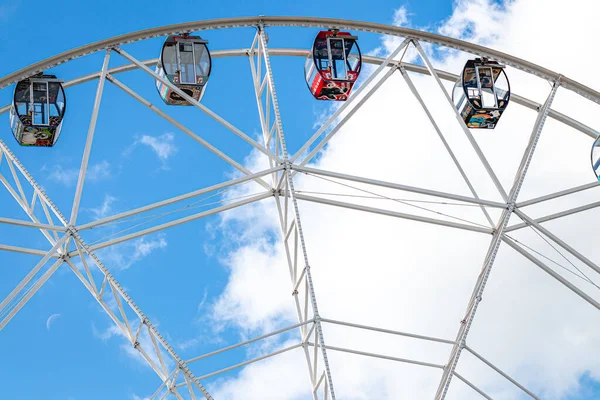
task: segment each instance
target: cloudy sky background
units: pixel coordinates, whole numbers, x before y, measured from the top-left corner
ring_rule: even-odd
[[[274,200],[267,199],[185,228],[141,238],[99,252],[100,256],[185,359],[297,323]],[[300,201],[300,209],[321,317],[454,340],[489,244],[491,236]],[[600,395],[600,318],[598,311],[502,243],[467,344],[543,399],[592,399]],[[30,345],[37,375],[59,364],[63,369],[94,365],[105,368],[94,382],[74,371],[80,384],[67,383],[67,371],[57,383],[66,390],[48,389],[57,398],[145,398],[153,393],[159,382],[69,272],[61,270],[0,335],[0,355],[9,361],[0,370],[10,379],[24,379],[25,365],[15,348]],[[559,2],[474,0],[453,2],[451,13],[428,21],[416,5],[399,3],[380,12],[388,17],[374,20],[443,34],[494,48],[554,70],[596,89],[600,88],[590,72],[598,59],[591,50],[599,33],[595,18],[600,7],[590,1]],[[467,188],[422,109],[397,71],[365,104],[337,134],[311,167],[470,196]],[[137,127],[122,117],[100,123],[88,175],[80,222],[86,222],[214,183],[236,174],[222,163],[208,163],[186,150],[197,144],[150,118]],[[433,398],[442,370],[328,351],[337,398],[342,399]],[[520,196],[521,201],[595,180],[589,163],[590,138],[548,118]],[[216,399],[310,399],[308,372],[301,348],[208,381],[207,386]],[[471,131],[508,193],[537,113],[511,103],[495,131]],[[323,323],[326,344],[439,364],[447,362],[450,346]],[[479,194],[483,199],[502,200],[459,126],[433,78],[409,74]],[[286,135],[293,153],[336,106],[312,105],[296,112],[306,100],[293,101],[282,60],[272,61]],[[48,161],[14,149],[67,215],[76,181],[79,156],[56,156]],[[365,205],[446,220],[450,218],[388,200],[338,196],[369,193],[298,173],[296,184],[300,192]],[[600,260],[595,240],[595,210],[543,224],[593,261]],[[465,351],[456,370],[495,399],[526,398],[519,390]],[[193,368],[198,376],[299,342],[296,330]],[[599,285],[599,276],[561,249],[565,259],[529,228],[509,234],[514,238],[573,271],[570,261]],[[560,88],[552,107],[594,127],[599,106]],[[549,83],[509,67],[507,71],[513,92],[542,103],[551,90]],[[598,188],[524,209],[534,218],[597,200]],[[470,55],[424,45],[436,68],[458,73]],[[267,168],[267,160],[260,154],[207,133],[253,172]],[[384,57],[402,42],[402,38],[360,35],[362,52]],[[487,224],[480,207],[413,203],[479,224]],[[217,111],[258,137],[257,120],[243,121],[256,107],[250,91],[240,116],[224,107]],[[598,289],[540,256],[550,267],[599,301]],[[350,185],[385,197],[430,201],[434,198],[355,184]],[[454,377],[447,399],[479,399],[479,395]],[[0,264],[7,279],[0,286],[5,296],[26,272],[9,270],[9,262]],[[92,104],[95,84],[72,90],[84,108]],[[78,142],[62,136],[63,146],[81,150],[88,120],[82,115]],[[223,195],[232,200],[261,190],[258,185],[248,184]],[[121,102],[103,102],[102,112],[118,113],[122,105],[135,106],[123,98]],[[22,235],[9,244],[43,248],[41,243]],[[93,242],[118,232],[120,228],[110,227],[85,239]],[[57,336],[41,339],[35,325],[76,344],[63,343]],[[291,46],[273,30],[271,47]],[[32,257],[8,259],[12,263],[35,265]],[[17,213],[6,196],[1,199],[7,213]],[[127,83],[137,90],[143,83],[132,75]],[[35,388],[21,390],[21,398],[33,398]],[[413,49],[404,60],[420,63]],[[168,110],[184,120],[186,110]],[[291,39],[295,47],[306,47],[305,41]],[[231,60],[232,70],[248,62]],[[159,191],[145,188],[155,182],[162,187]],[[205,260],[190,258],[191,248]],[[370,20],[357,13],[343,17]],[[114,393],[101,382],[112,380]],[[73,347],[87,350],[76,358]],[[70,304],[72,298],[86,299],[78,305]],[[219,87],[216,75],[208,89]],[[489,210],[495,222],[501,211]],[[107,96],[118,90],[107,84]],[[362,78],[375,69],[364,67]],[[305,91],[304,81],[293,86]],[[74,287],[68,295],[59,288]],[[522,222],[514,215],[510,224]]]
[[[488,246],[488,236],[301,202],[300,207],[322,317],[450,339],[454,338]],[[590,378],[598,380],[598,316],[597,311],[503,243],[467,343],[543,399],[586,398]],[[314,167],[465,195],[470,195],[417,101],[397,72],[338,133]],[[495,1],[458,1],[452,15],[432,31],[488,46],[548,67],[595,88],[597,84],[573,61],[588,48],[585,38],[594,37],[591,2],[541,4],[534,1],[493,2]],[[256,219],[273,209],[272,201],[264,201],[264,207],[238,209],[225,219],[225,230],[231,221],[246,223],[252,233],[228,259],[232,272],[228,285],[214,307],[218,320],[227,319],[242,329],[264,333],[285,316],[293,323],[292,305],[272,296],[272,285],[288,285],[282,243],[265,243],[264,233],[254,229]],[[410,366],[329,351],[337,395],[341,398],[432,398],[442,372],[418,366]],[[588,156],[591,139],[549,119],[526,179],[521,199],[531,198],[591,181]],[[508,193],[535,120],[535,112],[513,104],[494,131],[472,131]],[[281,398],[276,387],[287,393],[286,399],[306,398],[304,387],[289,386],[287,377],[304,369],[301,350],[294,355],[278,357],[247,369],[236,379],[222,384],[216,393],[224,398]],[[330,345],[444,364],[450,347],[324,324],[325,341]],[[433,79],[410,74],[482,198],[502,200],[466,140]],[[494,398],[521,398],[524,394],[465,351],[457,370]],[[587,224],[596,212],[590,212],[546,224],[559,237],[574,239],[575,247],[591,257],[594,253],[593,228]],[[508,67],[513,92],[543,103],[550,90],[549,84]],[[560,90],[553,107],[594,126],[591,116],[598,107]],[[570,264],[531,231],[527,229],[512,236],[574,270]],[[348,189],[313,177],[298,176],[300,191],[348,193]],[[530,207],[531,215],[541,215],[593,200],[595,194],[587,193],[548,206]],[[437,53],[436,68],[459,72],[467,56],[444,50]],[[479,207],[443,207],[437,210],[485,224]],[[481,397],[455,378],[447,398],[475,399]],[[410,6],[398,8],[393,22],[397,25],[418,28],[411,23]],[[408,208],[383,200],[351,200],[355,203],[411,212]],[[376,53],[385,56],[401,43],[402,38],[384,38]],[[418,198],[372,187],[368,190],[390,197]],[[598,299],[597,287],[570,279]],[[267,166],[259,155],[250,164],[255,171]],[[249,258],[261,261],[250,270],[247,262]],[[270,230],[276,233],[278,221],[271,219]],[[418,61],[414,51],[407,54],[408,61]],[[549,29],[560,20],[561,29]],[[552,265],[563,276],[571,275]],[[581,39],[574,44],[566,36]],[[513,215],[512,222],[522,222]]]

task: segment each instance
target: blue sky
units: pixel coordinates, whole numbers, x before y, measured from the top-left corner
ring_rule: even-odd
[[[150,395],[159,386],[157,376],[140,361],[130,356],[123,340],[113,334],[112,323],[70,270],[63,266],[0,334],[0,373],[5,398],[62,400],[135,399]],[[235,3],[181,1],[172,7],[154,5],[146,1],[106,2],[92,6],[79,0],[54,2],[5,0],[0,6],[0,77],[29,64],[83,44],[142,29],[181,22],[224,17],[263,15],[301,15],[352,19],[392,24],[395,10],[405,7],[414,26],[434,28],[452,14],[453,4],[448,0],[366,2],[351,0],[332,8],[313,2],[252,1]],[[98,252],[110,270],[185,360],[236,342],[249,333],[226,325],[219,331],[209,313],[211,304],[224,290],[230,272],[222,257],[239,245],[231,228],[220,229],[221,219],[217,215]],[[78,220],[80,224],[224,181],[234,172],[229,166],[116,87],[106,83]],[[65,215],[69,216],[96,87],[95,80],[67,90],[68,110],[60,139],[54,149],[18,148],[10,133],[7,114],[0,116],[1,136]],[[203,103],[249,135],[256,137],[260,129],[247,58],[216,59]],[[314,101],[302,80],[303,59],[273,59],[273,68],[290,152],[295,152],[312,133],[315,119],[331,110],[328,103]],[[121,74],[116,77],[242,164],[251,150],[249,146],[207,116],[191,108],[169,108],[160,102],[152,78],[138,71]],[[38,257],[4,252],[0,256],[0,295],[2,299],[38,261]],[[250,47],[254,32],[250,29],[202,32],[212,50]],[[270,29],[270,46],[309,48],[317,29]],[[26,228],[0,226],[3,243],[41,249],[49,247],[43,236]],[[66,80],[100,69],[104,54],[95,54],[51,70]],[[248,355],[241,349],[215,358],[212,362],[193,365],[197,376],[242,361]],[[124,47],[139,60],[157,57],[162,37]],[[583,390],[567,399],[591,399],[600,396],[600,385],[588,375],[583,375]],[[26,218],[5,191],[0,191],[1,217]],[[83,236],[89,243],[99,241],[127,227],[119,224],[86,232]],[[381,47],[381,36],[361,33],[359,43],[364,54]],[[9,104],[13,87],[0,91],[0,105]],[[113,53],[110,66],[122,64],[126,60]],[[45,21],[42,25],[29,19],[32,13]],[[10,174],[3,162],[0,173]],[[287,286],[281,295],[289,295]]]

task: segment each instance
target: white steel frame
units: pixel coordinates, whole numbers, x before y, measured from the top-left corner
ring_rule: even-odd
[[[553,118],[595,139],[598,131],[550,108],[558,87],[571,90],[589,100],[600,103],[600,93],[558,74],[512,56],[454,39],[402,28],[340,20],[291,17],[258,17],[194,22],[132,33],[73,50],[38,63],[0,79],[0,89],[41,70],[96,51],[106,51],[101,70],[65,83],[65,88],[96,79],[98,84],[70,218],[64,216],[4,142],[0,139],[0,161],[7,164],[13,184],[0,173],[0,181],[30,220],[20,220],[0,217],[0,223],[38,229],[52,246],[48,251],[0,243],[0,250],[40,256],[41,260],[0,304],[0,332],[62,264],[69,267],[105,311],[133,347],[137,350],[162,381],[151,399],[183,398],[179,391],[184,387],[190,397],[213,399],[200,381],[301,347],[305,356],[312,399],[335,399],[334,378],[328,359],[329,352],[343,352],[441,370],[441,378],[434,399],[443,400],[454,376],[488,400],[492,397],[456,371],[462,351],[466,350],[533,399],[540,398],[467,345],[467,337],[502,241],[600,311],[599,302],[534,256],[506,234],[527,227],[536,230],[600,276],[600,267],[543,226],[544,222],[600,207],[597,202],[534,219],[522,211],[526,207],[594,188],[600,183],[594,182],[521,202],[517,199],[546,119]],[[121,286],[96,254],[97,250],[271,197],[277,210],[298,323],[185,361],[176,352]],[[455,339],[451,340],[324,318],[320,315],[299,210],[300,201],[314,202],[491,235],[490,245]],[[242,177],[197,190],[85,224],[77,225],[77,218],[104,87],[106,80],[118,87],[242,173]],[[471,197],[313,168],[307,165],[352,116],[396,71],[400,73],[428,118],[470,191]],[[377,64],[377,68],[294,155],[288,154],[270,60],[272,56],[307,56],[308,50],[268,49],[265,26],[322,26],[362,30],[405,37],[404,41],[385,59],[363,56],[363,62]],[[460,117],[441,79],[456,81],[457,75],[435,69],[421,46],[420,41],[451,47],[492,58],[552,82],[552,88],[545,103],[541,105],[512,93],[511,101],[539,112],[511,189],[507,194],[473,136]],[[205,29],[254,26],[257,30],[249,49],[215,51],[212,58],[247,55],[251,69],[263,139],[263,144],[258,142],[151,70],[158,60],[139,61],[120,47],[129,42],[174,33]],[[299,173],[478,205],[489,223],[487,227],[366,206],[298,193],[294,186],[294,176]],[[115,74],[138,68],[164,84],[268,158],[270,168],[257,172],[249,170],[118,80]],[[258,183],[264,190],[249,197],[95,244],[87,244],[79,234],[83,231],[250,181]],[[504,202],[481,199],[410,77],[409,72],[431,75],[455,113],[456,119]],[[450,346],[448,362],[444,365],[338,347],[325,343],[324,326],[328,324],[441,343]],[[298,330],[300,341],[290,346],[198,377],[188,368],[190,363],[293,330]],[[409,46],[415,46],[426,67],[401,62]],[[109,69],[110,56],[114,51],[132,64]],[[502,209],[500,220],[494,222],[487,210]],[[46,220],[41,222],[33,211],[39,202]],[[508,226],[511,215],[516,214],[523,222]],[[34,192],[28,199],[23,188],[28,183]],[[0,107],[0,114],[8,111],[10,106]]]

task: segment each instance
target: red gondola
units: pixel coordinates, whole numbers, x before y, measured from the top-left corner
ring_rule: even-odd
[[[305,78],[311,92],[317,100],[330,100],[345,101],[350,94],[351,90],[359,75],[362,63],[361,53],[357,42],[358,38],[347,32],[340,32],[335,29],[320,31],[316,37],[311,51],[305,63]]]

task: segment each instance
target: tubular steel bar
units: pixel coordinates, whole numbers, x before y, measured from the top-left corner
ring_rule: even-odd
[[[302,343],[297,343],[299,344],[292,345],[276,351],[266,355],[260,356],[250,360],[245,361],[235,365],[201,376],[197,379],[203,380],[234,369],[259,361],[293,350],[302,346]],[[180,386],[180,384],[176,386]]]
[[[330,18],[321,18],[298,16],[253,16],[249,17],[226,18],[182,23],[147,29],[121,35],[78,47],[38,62],[0,78],[0,89],[40,72],[74,59],[103,50],[129,43],[172,34],[216,29],[254,27],[258,25],[280,27],[323,27],[354,30],[409,38],[471,53],[480,56],[491,58],[520,70],[550,81],[555,81],[561,76],[561,86],[590,100],[600,104],[600,93],[578,82],[560,75],[560,74],[509,54],[457,39],[422,31],[376,23]]]
[[[87,254],[102,274],[114,292],[115,297],[120,296],[135,313],[138,316],[140,323],[146,325],[148,332],[165,350],[182,372],[190,378],[191,382],[197,387],[207,400],[214,400],[212,397],[191,371],[184,360],[179,356],[142,311],[134,302],[119,283],[90,248],[83,240],[76,230],[71,227],[71,232],[75,240]],[[114,315],[106,309],[100,297],[94,296],[101,304],[117,325],[121,328],[124,333],[128,333],[129,339],[132,342],[131,331],[116,321]],[[134,347],[144,356],[143,351],[135,337]],[[161,371],[153,367],[163,382],[167,379]],[[149,358],[145,356],[146,361],[152,366],[154,365]],[[90,292],[94,295],[94,291]]]
[[[492,229],[473,225],[469,225],[431,218],[388,210],[360,205],[332,200],[300,194],[296,194],[296,199],[346,208],[383,215],[391,216],[404,219],[433,224],[487,234],[493,233]]]
[[[539,224],[545,222],[556,219],[575,214],[581,212],[589,210],[595,208],[600,207],[600,201],[596,202],[574,208],[556,213],[537,218],[533,221]],[[521,229],[530,225],[526,222],[522,222],[511,226],[506,229],[505,232],[508,232]]]
[[[198,219],[241,206],[262,200],[273,196],[272,192],[268,192],[235,202],[209,210],[198,213],[159,225],[113,239],[90,246],[93,251],[120,243],[129,240],[175,226]]]
[[[172,124],[220,158],[225,161],[238,170],[247,175],[252,175],[251,171],[240,164],[212,145],[204,139],[190,130],[173,118],[155,106],[147,100],[115,78],[111,75],[107,75],[107,79],[121,89],[146,106],[160,116]],[[260,184],[268,190],[271,187],[259,177],[255,177],[256,182]]]
[[[560,191],[539,197],[521,202],[517,204],[517,208],[521,208],[535,204],[549,200],[555,199],[564,196],[582,191],[600,186],[600,181],[597,181],[582,185],[572,188]]]
[[[451,98],[436,72],[422,47],[418,41],[412,41],[430,73],[434,78],[447,100],[455,115],[455,116],[465,135],[468,139],[491,179],[504,200],[507,201],[508,199],[507,195],[503,187],[492,168],[472,134],[460,116]]]
[[[25,294],[21,300],[14,306],[0,322],[0,331],[5,327],[18,312],[31,298],[56,271],[63,263],[63,259],[61,258],[54,263],[33,285]]]
[[[327,346],[319,346],[317,347],[325,347],[330,350],[365,356],[370,357],[383,359],[405,363],[435,368],[443,369],[443,365],[432,363],[414,360],[396,357],[379,354],[376,353],[366,352],[350,349],[333,346],[325,345]],[[308,346],[315,346],[313,342],[308,342]]]
[[[351,95],[350,99],[357,98],[356,104],[321,141],[318,145],[313,148],[310,152],[299,164],[301,166],[305,165],[314,158],[317,154],[333,137],[365,102],[380,88],[395,71],[395,69],[390,69],[384,73],[368,91],[361,97],[356,97],[356,93]],[[360,87],[361,89],[367,86],[364,85]],[[322,128],[327,127],[325,124]]]
[[[424,340],[437,342],[447,344],[455,344],[455,342],[450,340],[437,338],[421,335],[403,332],[387,329],[380,328],[358,324],[340,321],[325,318],[321,318],[322,322],[345,326],[361,329],[374,331],[378,332],[407,337]]]
[[[263,339],[277,335],[288,331],[314,322],[312,319],[307,321],[301,322],[266,334],[261,336],[250,339],[233,345],[195,357],[188,360],[187,361],[188,364],[198,361],[205,358],[209,357],[231,350],[245,345],[250,344]]]
[[[435,400],[444,400],[463,348],[466,344],[466,339],[469,332],[484,290],[499,249],[504,231],[515,208],[516,202],[534,153],[549,110],[559,85],[557,80],[554,85],[543,107],[539,112],[531,134],[529,142],[515,176],[514,182],[508,197],[508,208],[502,213],[488,250],[483,266],[476,283],[464,317],[461,322],[455,345],[454,345],[448,362],[444,368],[444,372],[436,394]]]
[[[524,392],[534,399],[541,400],[530,391],[516,381],[493,364],[482,356],[473,350],[473,349],[466,345],[465,348],[468,351],[474,356],[494,370],[512,383]]]
[[[75,225],[79,209],[82,192],[90,154],[98,116],[101,101],[109,63],[111,51],[107,50],[104,59],[100,77],[98,83],[96,95],[89,125],[87,137],[78,178],[72,209],[69,225]]]
[[[407,38],[394,50],[388,56],[372,73],[353,94],[349,100],[344,102],[313,135],[312,137],[308,139],[304,145],[290,158],[290,162],[294,163],[296,159],[306,151],[314,141],[316,141],[337,118],[351,105],[356,102],[360,95],[377,76],[392,62],[394,57],[400,53],[410,42]],[[365,97],[364,101],[387,79],[387,75],[379,80],[380,84],[376,85]],[[341,121],[336,127],[336,131],[338,130],[352,113],[351,111],[348,116]],[[310,154],[302,164],[306,164],[312,158]],[[358,102],[354,108],[357,109],[362,105],[362,102]],[[315,149],[311,154],[316,153],[321,146]],[[323,145],[329,139],[327,138],[322,141]],[[331,137],[333,132],[327,136]]]
[[[131,62],[137,65],[139,68],[164,84],[183,98],[192,105],[198,108],[256,149],[271,158],[278,159],[277,157],[264,147],[227,121],[190,96],[181,89],[176,86],[168,80],[150,69],[138,60],[120,48],[116,47],[113,50]]]
[[[558,244],[582,262],[592,269],[597,273],[600,274],[600,268],[594,263],[551,232],[519,210],[515,210],[515,213],[527,223],[545,235]]]
[[[448,193],[427,189],[414,187],[396,183],[361,177],[320,169],[295,165],[292,165],[292,169],[301,172],[352,181],[367,184],[411,192],[426,195],[459,201],[486,206],[503,209],[507,207],[505,203],[479,199]]]
[[[286,144],[284,132],[279,110],[278,103],[268,49],[266,36],[263,25],[259,23],[258,28],[257,37],[260,42],[264,60],[264,68],[271,97],[276,134],[280,144],[282,160],[288,192],[292,202],[292,210],[294,217],[294,228],[297,234],[297,242],[301,247],[301,253],[304,263],[304,274],[306,285],[307,299],[309,299],[312,307],[315,330],[315,337],[321,345],[325,344],[321,321],[320,318],[308,255],[300,217],[300,213],[294,186],[294,181],[291,175],[291,164]],[[325,392],[326,399],[329,392],[332,400],[336,399],[330,367],[326,350],[323,346],[321,350],[321,354],[325,370],[326,381]],[[316,374],[317,356],[315,353],[313,360],[314,364],[313,374]],[[316,395],[313,385],[313,396],[317,396]],[[308,362],[308,351],[306,353]],[[309,363],[309,374],[310,372],[310,361]]]
[[[269,174],[273,172],[282,170],[283,166],[278,166],[263,171],[238,178],[184,194],[144,206],[128,211],[88,223],[77,227],[78,231],[97,227],[111,222],[117,220],[136,215],[182,201],[208,193],[226,188],[246,182]]]
[[[65,232],[67,229],[63,226],[59,226],[47,224],[33,222],[15,219],[8,218],[4,218],[0,217],[0,224],[8,224],[18,226],[35,228],[54,231]]]
[[[600,310],[600,304],[595,300],[586,294],[566,279],[559,274],[554,271],[528,252],[523,249],[508,237],[504,236],[502,240],[526,258],[532,262],[557,280],[597,309]]]
[[[106,283],[108,284],[116,299],[117,294],[136,313],[140,320],[140,324],[147,325],[149,335],[153,335],[155,340],[164,348],[181,371],[188,376],[193,384],[204,396],[208,400],[214,400],[208,392],[195,377],[186,364],[177,354],[169,344],[160,334],[141,310],[133,301],[108,270],[83,241],[74,227],[69,226],[64,236],[55,242],[51,237],[45,236],[54,247],[47,255],[53,255],[55,251],[61,252],[60,246],[66,241],[72,237],[76,245],[81,247],[88,255],[96,266],[104,276],[102,288],[98,294],[91,281],[87,280],[70,261],[64,254],[59,261],[66,259],[72,270],[94,297],[128,340],[138,340],[134,338],[130,329],[122,323],[111,309],[102,299]],[[68,225],[67,219],[58,209],[21,163],[8,148],[0,138],[0,149],[13,163],[19,170],[37,193],[37,197],[47,205],[64,225]],[[137,341],[132,343],[149,365],[164,382],[165,378],[163,373],[159,370]],[[36,222],[37,220],[30,210],[26,209],[30,218]],[[85,258],[81,257],[85,267]]]
[[[45,256],[47,253],[47,251],[36,249],[26,248],[15,246],[0,244],[0,251],[5,251],[14,252],[32,255],[41,256]],[[58,258],[62,256],[62,255],[58,253],[55,253],[50,256],[53,258]]]
[[[488,400],[494,400],[490,397],[484,392],[469,381],[463,377],[455,371],[453,374],[460,380],[466,384],[481,395]]]
[[[444,136],[435,120],[415,86],[410,77],[404,68],[400,66],[399,69],[404,79],[415,97],[421,106],[433,127],[443,144],[458,170],[473,196],[474,198],[479,199],[479,198],[475,189],[471,183],[447,141]],[[487,210],[481,205],[480,207],[490,226],[494,225],[492,220]]]
[[[15,298],[18,294],[34,277],[44,266],[47,262],[67,239],[71,235],[64,235],[61,239],[54,244],[54,245],[25,277],[11,292],[0,304],[0,311]]]

